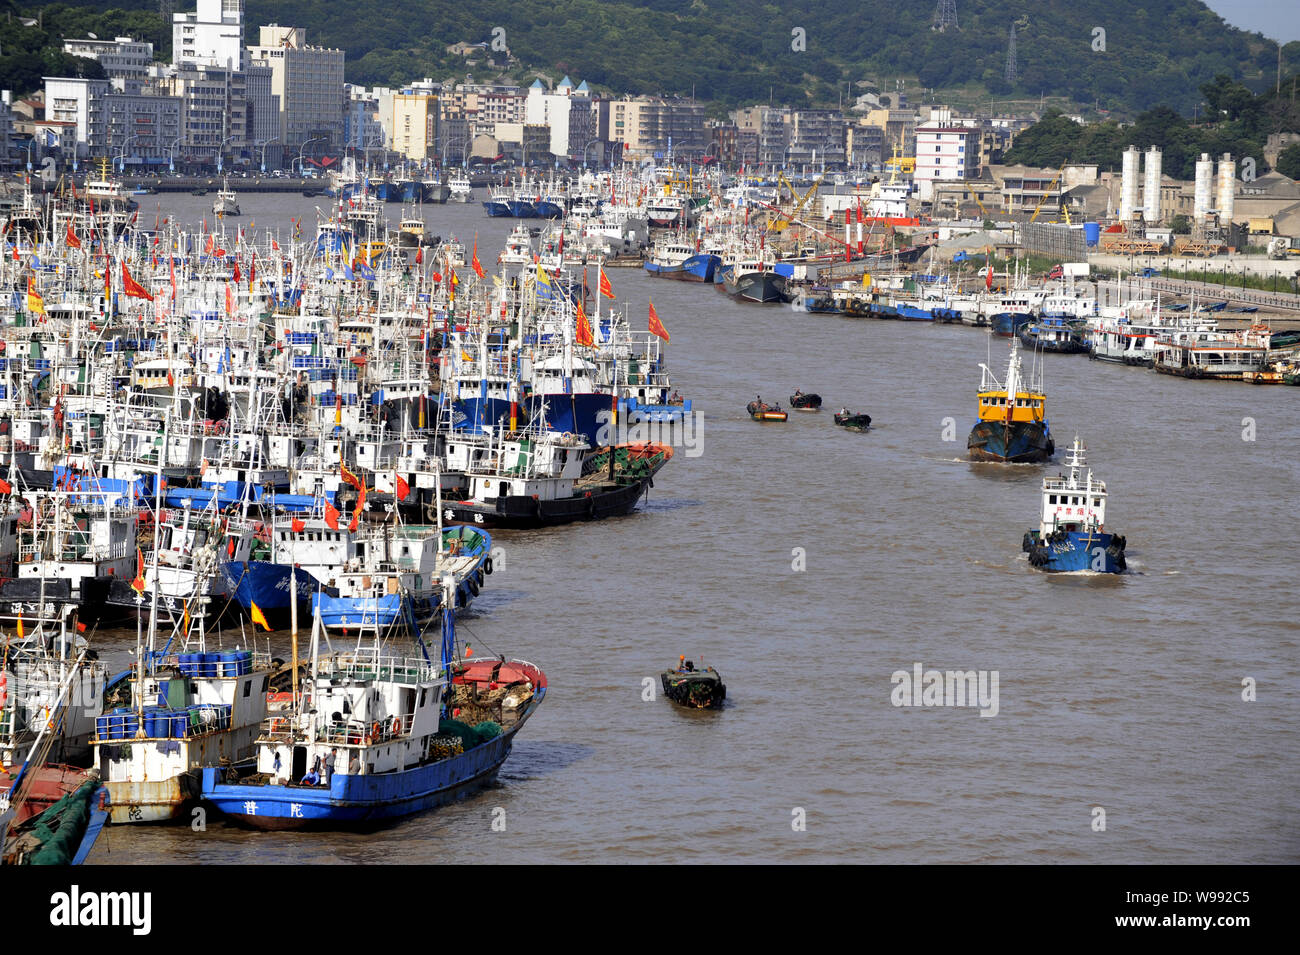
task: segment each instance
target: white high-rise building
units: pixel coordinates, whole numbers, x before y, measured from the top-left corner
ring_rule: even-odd
[[[194,63],[219,66],[234,70],[242,69],[244,60],[243,43],[244,0],[197,0],[197,12],[191,13],[173,14],[173,64]]]

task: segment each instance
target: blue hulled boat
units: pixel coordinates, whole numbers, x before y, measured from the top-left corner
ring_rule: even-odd
[[[201,796],[235,821],[260,829],[341,828],[405,816],[444,804],[494,778],[511,749],[515,735],[546,697],[546,676],[540,668],[523,661],[455,659],[454,617],[449,609],[443,612],[441,659],[434,664],[420,642],[421,657],[403,658],[383,654],[378,632],[346,651],[321,655],[319,617],[313,629],[311,677],[301,699],[268,719],[257,742],[256,773],[241,779],[218,767],[203,772]]]
[[[1086,467],[1086,450],[1076,435],[1067,457],[1068,476],[1045,477],[1042,484],[1040,527],[1025,533],[1021,549],[1027,553],[1032,566],[1050,572],[1075,572],[1122,573],[1126,568],[1126,538],[1105,531],[1106,486],[1104,482],[1094,479],[1090,468],[1080,477]]]

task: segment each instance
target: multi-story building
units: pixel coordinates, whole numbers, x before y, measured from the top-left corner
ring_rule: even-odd
[[[254,151],[254,157],[260,168],[264,163],[267,168],[280,168],[283,164],[284,146],[282,136],[280,99],[274,92],[274,72],[269,66],[251,62],[245,70],[247,102],[247,115],[246,119],[249,142]]]
[[[846,154],[849,165],[860,168],[866,168],[883,163],[885,157],[885,132],[883,128],[859,122],[846,124]]]
[[[112,86],[104,96],[105,144],[110,158],[117,158],[122,167],[158,168],[170,162],[172,146],[177,144],[182,126],[182,98],[171,95],[158,95],[154,89],[136,81],[112,81]]]
[[[235,160],[251,163],[252,159],[247,123],[248,105],[246,73],[217,66],[192,62],[162,69],[155,68],[157,88],[165,94],[181,98],[182,119],[175,150],[177,161],[200,167],[219,166],[226,169]]]
[[[106,144],[107,128],[105,121],[105,97],[111,88],[108,80],[79,78],[44,77],[46,119],[74,125],[76,142],[86,145],[89,155],[102,154]]]
[[[113,40],[84,39],[66,40],[63,46],[63,52],[70,55],[96,60],[104,70],[106,78],[143,82],[147,79],[149,68],[153,62],[153,43],[135,40],[130,37],[118,37]]]
[[[792,110],[786,107],[756,106],[732,112],[731,117],[740,132],[740,162],[778,167],[782,167],[785,163],[788,148],[791,144],[793,120]],[[754,150],[747,148],[752,142]]]
[[[243,42],[244,0],[198,0],[196,13],[173,14],[173,64],[196,63],[219,66],[238,71],[244,66],[244,49]]]
[[[259,29],[259,45],[247,48],[251,64],[270,67],[272,74],[272,93],[279,98],[281,136],[287,151],[298,151],[311,142],[314,147],[309,152],[319,154],[340,148],[343,143],[344,77],[345,54],[342,50],[311,46],[306,43],[306,32],[303,28],[283,27],[273,24]]]
[[[705,124],[704,107],[689,100],[641,97],[599,102],[600,117],[596,126],[597,136],[622,145],[623,157],[630,160],[650,158],[665,159],[669,157],[702,156],[709,147],[710,135]]]
[[[566,75],[552,93],[548,92],[539,78],[528,90],[524,105],[524,119],[526,124],[547,126],[551,129],[549,149],[552,156],[581,159],[583,151],[592,143],[597,141],[596,123],[592,114],[592,97],[585,81],[576,87]]]
[[[979,151],[979,130],[972,127],[952,125],[927,125],[916,128],[916,164],[914,180],[917,184],[917,195],[923,201],[930,201],[933,196],[933,183],[937,181],[963,180],[974,176],[978,167]]]
[[[386,125],[389,147],[411,160],[420,162],[438,155],[441,85],[428,78],[393,92],[391,113]]]
[[[845,132],[841,114],[834,110],[793,110],[791,115],[790,140],[786,150],[785,164],[791,168],[802,167],[810,171],[816,168],[841,167],[845,164]]]

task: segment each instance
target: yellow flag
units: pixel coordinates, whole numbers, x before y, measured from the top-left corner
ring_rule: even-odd
[[[551,281],[547,272],[539,264],[537,267],[537,283],[548,288],[551,288]]]
[[[43,298],[36,289],[33,278],[29,276],[27,284],[27,303],[28,311],[35,314],[45,314],[45,310]]]
[[[273,630],[269,625],[262,611],[255,602],[251,602],[251,618],[254,624],[259,624],[267,631]]]

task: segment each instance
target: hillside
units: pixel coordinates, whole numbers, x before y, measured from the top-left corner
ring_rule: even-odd
[[[1220,72],[1260,90],[1276,70],[1277,46],[1271,40],[1230,27],[1198,0],[1147,0],[1139,10],[1125,0],[957,0],[958,30],[932,31],[936,0],[847,4],[840,0],[793,0],[783,4],[735,0],[481,0],[471,5],[445,0],[247,0],[248,37],[255,38],[257,25],[273,22],[307,27],[309,42],[346,49],[349,82],[395,86],[419,77],[488,79],[497,72],[482,61],[468,70],[464,58],[445,51],[458,41],[490,42],[499,26],[513,58],[511,74],[516,81],[532,77],[530,69],[587,80],[593,87],[616,93],[674,93],[729,104],[760,102],[832,104],[873,84],[891,90],[897,77],[906,79],[914,103],[924,89],[961,91],[964,97],[1031,100],[1052,96],[1130,116],[1161,103],[1188,115],[1201,100],[1198,88]],[[1011,23],[1017,23],[1018,81],[1008,86],[1003,75]],[[44,10],[45,24],[72,15],[69,5],[5,2],[10,9]],[[117,6],[157,18],[157,0],[118,0]],[[1283,68],[1300,69],[1300,42],[1286,47]],[[77,19],[124,17],[120,10],[96,13],[89,7]],[[805,30],[806,50],[792,51],[794,29]],[[1105,51],[1094,50],[1096,26],[1105,30]]]

